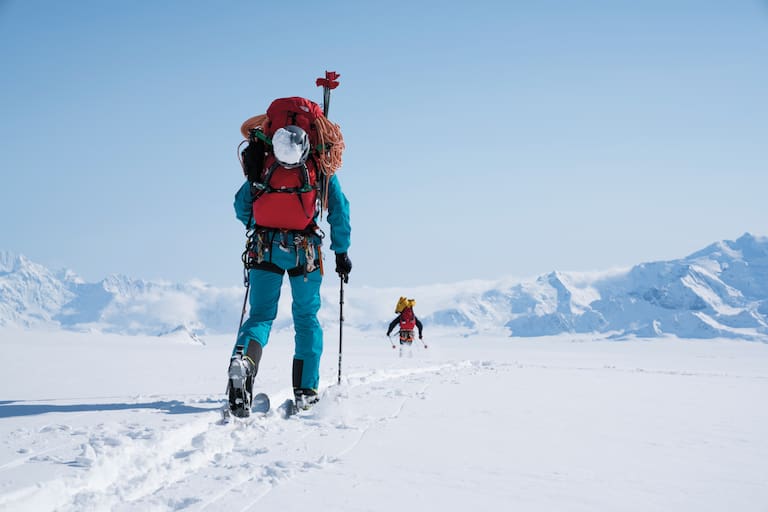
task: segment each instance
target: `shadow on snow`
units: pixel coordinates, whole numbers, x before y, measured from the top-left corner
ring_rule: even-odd
[[[155,409],[170,414],[190,414],[206,412],[217,410],[218,408],[197,407],[188,405],[178,399],[169,401],[159,401],[143,403],[115,403],[93,404],[68,404],[64,405],[50,404],[18,403],[14,401],[0,401],[0,418],[5,418],[27,416],[49,413],[96,412],[144,409]]]

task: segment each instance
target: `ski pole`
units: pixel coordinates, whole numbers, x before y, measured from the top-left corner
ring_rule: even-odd
[[[246,308],[249,292],[250,284],[250,280],[248,277],[248,272],[246,269],[246,289],[242,309],[241,314],[238,331],[242,327],[246,310]]]
[[[429,348],[428,347],[428,346],[423,340],[420,336],[419,339],[421,343],[422,343],[425,349]]]
[[[250,286],[249,272],[247,268],[244,271],[244,277],[245,285],[246,289],[242,308],[238,331],[238,333],[243,324],[249,294]],[[230,383],[228,378],[225,392],[225,396],[229,394],[229,389]]]
[[[344,319],[343,315],[344,293],[344,278],[340,273],[340,308],[339,323],[340,321],[339,330],[339,347],[338,370],[338,377],[337,384],[341,385],[342,365],[342,345],[343,325]]]
[[[243,303],[238,331],[239,335],[239,329],[242,328],[249,294],[250,284],[250,270],[251,266],[249,263],[249,251],[251,250],[252,238],[254,236],[254,232],[249,229],[246,232],[246,237],[247,239],[245,251],[241,254],[241,259],[243,263],[243,278],[245,289],[245,295]],[[250,225],[253,219],[252,214],[247,225]]]
[[[392,340],[390,335],[386,335],[391,345],[391,348],[394,349],[396,348],[396,346]]]

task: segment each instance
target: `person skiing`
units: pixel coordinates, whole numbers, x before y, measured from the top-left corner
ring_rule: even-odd
[[[292,315],[295,334],[292,370],[292,382],[296,409],[307,409],[318,400],[319,368],[323,347],[323,333],[317,315],[321,304],[320,291],[323,275],[321,246],[324,234],[317,225],[318,214],[326,207],[331,240],[330,248],[335,254],[335,270],[345,283],[353,266],[348,255],[351,233],[349,204],[333,167],[324,160],[332,143],[339,152],[344,147],[337,127],[328,121],[317,104],[303,98],[294,97],[275,100],[264,115],[248,119],[240,130],[253,145],[269,141],[259,151],[264,160],[255,171],[247,168],[245,150],[243,154],[243,170],[249,178],[236,192],[234,204],[236,216],[246,227],[250,239],[243,260],[246,265],[249,291],[249,316],[239,329],[228,370],[228,396],[230,409],[235,416],[249,416],[253,382],[276,315],[284,274],[288,273],[292,298]],[[313,140],[312,129],[330,125],[336,128],[337,139],[323,135],[320,142]],[[303,175],[306,182],[289,187],[274,181]],[[341,166],[340,152],[335,165]]]
[[[415,300],[404,297],[400,297],[394,312],[398,313],[397,317],[390,323],[386,334],[389,336],[395,327],[399,324],[399,337],[401,348],[401,355],[403,345],[411,347],[414,339],[414,327],[418,328],[418,336],[420,340],[423,339],[423,324],[414,313],[413,308],[415,305]]]

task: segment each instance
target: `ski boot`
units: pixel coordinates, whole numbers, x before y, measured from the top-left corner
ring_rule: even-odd
[[[228,373],[229,377],[228,396],[230,410],[233,416],[242,418],[249,417],[251,409],[253,380],[255,376],[255,366],[249,357],[238,354],[231,359]]]
[[[294,403],[296,411],[304,411],[308,410],[320,400],[316,390],[307,388],[294,388]]]

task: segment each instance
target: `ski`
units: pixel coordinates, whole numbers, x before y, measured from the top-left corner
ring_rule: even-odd
[[[302,413],[310,413],[319,401],[319,397],[315,395],[305,395],[297,397],[293,399],[286,399],[277,409],[281,417],[285,419],[298,415],[303,415]]]
[[[246,419],[254,415],[266,415],[270,410],[270,400],[267,394],[263,393],[258,393],[252,397],[250,412],[234,414],[227,402],[222,408],[222,423],[225,424],[230,422],[232,418],[241,419]]]
[[[252,398],[251,410],[251,414],[257,413],[260,414],[265,414],[269,412],[270,408],[270,400],[267,394],[263,393],[258,393]]]
[[[234,420],[239,421],[249,420],[255,416],[264,416],[271,412],[270,400],[267,394],[263,393],[259,393],[253,396],[251,409],[249,414],[234,413],[230,408],[228,403],[223,405],[221,412],[222,415],[221,424],[227,424]],[[313,407],[302,408],[297,406],[295,400],[290,398],[285,400],[282,404],[275,409],[278,415],[284,419],[290,418],[304,412],[310,411]]]
[[[280,414],[285,420],[297,414],[299,410],[296,406],[294,400],[289,398],[284,401],[278,408]]]

